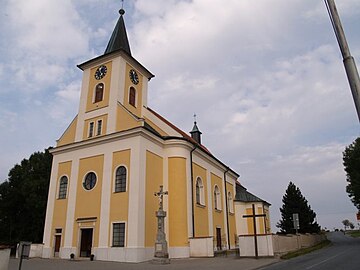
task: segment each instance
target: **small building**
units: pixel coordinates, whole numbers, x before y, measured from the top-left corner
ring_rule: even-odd
[[[190,136],[148,106],[148,83],[155,76],[132,56],[123,17],[124,11],[120,9],[120,16],[104,53],[77,66],[83,71],[80,101],[78,113],[58,141],[56,147],[52,149],[53,159],[44,232],[43,258],[56,257],[69,259],[72,254],[76,257],[89,257],[92,253],[97,260],[132,262],[146,261],[153,257],[157,228],[155,213],[158,208],[158,200],[154,195],[161,185],[169,193],[164,198],[164,209],[167,213],[165,228],[170,258],[184,258],[198,255],[207,250],[206,255],[211,257],[214,251],[219,250],[236,248],[238,235],[244,225],[235,219],[243,219],[237,212],[247,213],[247,204],[236,200],[239,174],[215,157],[201,142],[201,133],[195,121]]]

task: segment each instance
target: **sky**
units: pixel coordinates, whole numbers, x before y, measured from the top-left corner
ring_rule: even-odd
[[[346,193],[346,177],[342,163],[342,151],[359,136],[359,123],[339,50],[324,2],[320,0],[223,0],[124,0],[126,28],[133,56],[156,76],[149,82],[148,105],[184,131],[191,131],[196,112],[198,126],[202,133],[202,142],[214,155],[240,174],[239,182],[250,192],[271,203],[271,220],[274,233],[280,217],[281,200],[290,181],[298,186],[317,216],[318,223],[325,229],[341,228],[343,219],[348,219],[356,225],[356,210]],[[77,113],[82,74],[76,65],[103,54],[119,15],[120,0],[31,0],[1,0],[0,20],[0,181],[6,180],[9,170],[24,158],[55,144]],[[360,0],[337,0],[337,5],[352,55],[360,66]]]

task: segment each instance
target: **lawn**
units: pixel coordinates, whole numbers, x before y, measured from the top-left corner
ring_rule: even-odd
[[[346,233],[353,237],[358,238],[356,237],[360,237],[360,231],[358,230],[354,231],[349,231]]]

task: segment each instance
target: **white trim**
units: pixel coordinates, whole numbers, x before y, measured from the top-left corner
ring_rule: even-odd
[[[89,192],[93,190],[97,187],[98,181],[98,176],[96,172],[92,170],[89,171],[88,170],[82,178],[83,179],[82,182],[82,188],[87,192]],[[91,173],[94,173],[96,177],[95,185],[90,189],[89,190],[84,187],[84,185],[86,178],[87,175]]]
[[[111,222],[110,231],[110,242],[108,246],[111,248],[123,248],[127,247],[127,232],[128,226],[127,221],[113,221]],[[114,224],[118,224],[119,223],[124,223],[125,225],[124,242],[124,247],[117,246],[113,246],[113,226]]]
[[[71,248],[72,246],[72,241],[73,237],[75,209],[76,205],[77,185],[78,181],[76,180],[70,182],[69,191],[68,203],[67,210],[65,230],[64,241],[64,248]],[[58,158],[64,158],[64,160],[67,160],[72,157],[73,159],[71,163],[71,178],[74,179],[78,179],[79,169],[79,159],[73,152],[73,155],[61,155],[60,154]]]
[[[52,229],[54,210],[55,203],[56,199],[57,185],[57,179],[58,169],[60,161],[58,157],[54,156],[53,158],[51,172],[51,176],[49,186],[49,190],[47,203],[46,214],[44,229],[43,239],[44,245],[44,251],[42,256],[45,258],[49,258],[51,255],[51,245]]]
[[[111,191],[112,189],[112,193],[123,193],[128,192],[129,186],[129,171],[128,167],[124,164],[122,163],[115,167],[115,168],[112,174],[113,176],[113,181]],[[115,191],[116,181],[116,173],[119,167],[125,167],[126,171],[126,186],[125,191]]]
[[[214,205],[214,209],[220,211],[222,211],[222,202],[221,198],[222,198],[220,189],[216,183],[214,186],[213,192],[214,190],[213,194],[214,198],[213,197]],[[215,202],[215,196],[216,198],[216,205]],[[216,188],[217,190],[219,192],[216,192]]]
[[[61,200],[66,199],[68,198],[69,186],[69,181],[70,183],[69,176],[66,174],[62,174],[58,179],[57,183],[56,198],[57,200]],[[62,178],[63,177],[65,177],[63,176],[67,177],[67,182],[66,191],[65,198],[59,198],[60,186],[60,182]]]
[[[200,176],[196,176],[195,179],[195,203],[202,206],[206,206],[205,201],[205,200],[204,183],[202,182],[204,182]],[[199,191],[199,203],[196,196],[196,191],[198,180],[200,180]]]
[[[112,162],[113,154],[108,152],[104,152],[103,174],[101,190],[101,201],[99,221],[99,242],[98,247],[107,247],[109,243],[109,226],[110,210],[111,188],[111,178]]]
[[[85,222],[81,221],[83,222],[78,222],[78,239],[76,249],[76,255],[77,257],[81,257],[81,241],[82,235],[81,230],[84,229],[92,229],[92,241],[91,250],[91,254],[93,253],[94,245],[94,241],[96,233],[95,232],[95,221],[91,224],[93,225],[82,225],[82,223],[87,223],[89,222]]]
[[[98,103],[102,101],[104,101],[105,93],[106,86],[104,81],[100,81],[99,79],[98,83],[96,83],[93,89],[92,94],[92,102],[93,104]],[[102,99],[99,101],[95,102],[96,94],[96,89],[99,84],[103,84],[103,88]]]
[[[210,170],[207,170],[207,188],[208,206],[208,234],[209,236],[213,236],[213,210],[212,189],[211,178],[211,174]]]
[[[96,122],[96,132],[95,136],[101,136],[103,132],[103,118],[99,119],[97,119]],[[99,123],[101,123],[100,128],[100,133],[99,130]]]
[[[138,100],[138,91],[136,87],[136,85],[130,85],[128,89],[128,91],[127,104],[128,104],[134,107],[134,108],[138,108],[139,107]],[[132,105],[130,102],[130,91],[132,87],[135,91],[135,105]]]
[[[96,136],[94,134],[95,128],[95,122],[93,121],[89,121],[87,131],[87,138],[91,138]]]

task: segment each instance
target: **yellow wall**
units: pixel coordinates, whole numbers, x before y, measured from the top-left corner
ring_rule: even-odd
[[[59,163],[58,167],[57,184],[57,190],[55,202],[54,206],[54,210],[52,226],[52,235],[54,235],[56,227],[57,228],[61,228],[62,230],[61,245],[62,248],[64,239],[65,232],[65,228],[67,212],[68,196],[68,192],[67,190],[66,198],[64,199],[56,199],[58,198],[60,179],[63,175],[68,177],[68,190],[69,190],[70,181],[72,181],[72,179],[70,179],[72,161],[67,161],[69,162]],[[54,244],[56,243],[52,242],[52,246],[56,245]]]
[[[209,207],[208,204],[209,206],[207,199],[207,186],[206,169],[200,166],[195,163],[193,163],[193,178],[194,176],[193,183],[194,200],[194,204],[195,232],[195,237],[200,237],[209,236],[208,219],[208,211],[207,207]],[[196,181],[197,177],[201,177],[204,188],[204,198],[205,204],[204,206],[196,204]]]
[[[225,208],[223,204],[224,195],[223,192],[223,180],[218,176],[212,173],[211,174],[211,187],[212,201],[211,206],[212,204],[213,218],[213,229],[214,241],[214,245],[216,245],[216,228],[221,228],[221,232],[223,238],[224,237],[226,230],[225,231],[224,218],[224,212],[223,212]],[[221,195],[220,204],[220,209],[222,210],[215,210],[215,206],[214,191],[215,185],[217,185],[219,189]],[[221,239],[224,240],[226,239]]]
[[[186,173],[186,159],[178,157],[168,158],[168,169],[169,167],[168,176],[169,181],[168,188],[169,209],[168,213],[169,225],[169,247],[176,246],[188,246],[187,213],[187,196]]]
[[[120,105],[118,105],[117,110],[116,129],[116,131],[122,131],[130,129],[136,127],[141,126],[142,123],[141,122],[136,120],[129,112],[127,112],[125,108],[124,108]]]
[[[145,189],[146,187],[145,196],[145,247],[153,247],[156,239],[157,227],[157,220],[155,214],[159,207],[159,199],[154,196],[154,192],[159,191],[160,186],[163,182],[163,158],[147,150],[146,155],[146,178]]]
[[[161,135],[164,136],[168,136],[168,134],[156,125],[151,121],[148,118],[144,117],[146,123],[148,124]]]
[[[94,122],[93,136],[91,138],[104,135],[106,134],[107,120],[108,115],[101,115],[99,116],[85,120],[84,128],[83,133],[83,140],[88,139],[89,139],[88,134],[89,136],[89,128],[90,122]],[[98,120],[102,120],[102,128],[101,135],[97,135],[97,122]]]
[[[94,228],[93,233],[93,247],[98,247],[99,232],[101,196],[103,169],[104,156],[102,155],[80,159],[79,166],[79,174],[77,186],[77,191],[75,211],[75,221],[73,241],[73,246],[79,246],[80,243],[77,243],[79,239],[78,237],[79,229],[76,219],[80,218],[84,218],[97,217]],[[87,173],[94,172],[97,177],[97,181],[95,187],[91,190],[85,190],[83,187],[83,182]]]
[[[112,246],[112,235],[110,235],[111,230],[112,222],[127,222],[128,216],[128,205],[129,193],[128,191],[130,175],[130,150],[123,150],[125,151],[113,152],[112,177],[111,187],[110,210],[109,237],[109,245]],[[120,166],[125,166],[127,169],[127,187],[126,192],[119,192],[115,193],[114,191],[115,179],[115,175],[116,169]],[[125,228],[126,230],[126,236],[127,234],[128,228],[127,224]],[[125,237],[125,240],[129,238]]]
[[[247,219],[248,233],[249,234],[254,234],[254,229],[253,229],[254,227],[253,218],[249,217],[247,218],[245,219]],[[253,214],[252,209],[253,208],[247,208],[246,211],[246,215],[251,215]]]
[[[257,230],[257,234],[265,234],[265,217],[256,217]],[[250,234],[254,234],[253,223],[253,218],[247,218],[248,229],[248,233]],[[261,207],[255,207],[256,214],[263,214],[263,208]],[[252,209],[253,208],[247,208],[246,211],[247,215],[251,215],[253,214]]]
[[[76,116],[59,140],[57,142],[57,146],[60,146],[72,143],[75,141],[75,137],[77,124],[77,116]]]
[[[124,106],[130,111],[139,117],[141,117],[141,110],[143,105],[142,102],[142,98],[143,76],[139,73],[140,72],[129,65],[130,64],[126,64],[125,82],[124,101]],[[135,107],[129,104],[129,90],[131,86],[135,88],[136,90],[136,105]],[[139,82],[136,86],[131,81],[129,75],[129,73],[131,69],[132,69],[136,70],[137,74],[138,74]]]
[[[259,231],[256,233],[261,234],[265,234],[265,218],[263,217],[259,217],[258,216],[257,221],[259,225]],[[263,214],[263,209],[262,207],[258,207],[257,213],[255,214]]]
[[[233,213],[229,213],[228,215],[229,229],[230,242],[231,246],[235,246],[236,236],[236,227],[235,214],[234,197],[235,199],[234,189],[233,185],[227,182],[226,185],[228,194],[230,192],[232,196],[233,199],[232,204]],[[228,205],[228,209],[230,209],[230,205]]]
[[[94,76],[96,70],[100,65],[91,69],[90,72],[90,76],[88,93],[87,98],[86,112],[92,111],[101,108],[105,107],[109,105],[109,94],[111,85],[110,84],[111,80],[112,66],[112,62],[108,62],[104,64],[107,68],[107,72],[105,76],[100,80],[96,80]],[[99,102],[95,103],[92,101],[94,101],[95,93],[95,88],[98,83],[103,83],[104,85],[104,89],[103,100]]]

